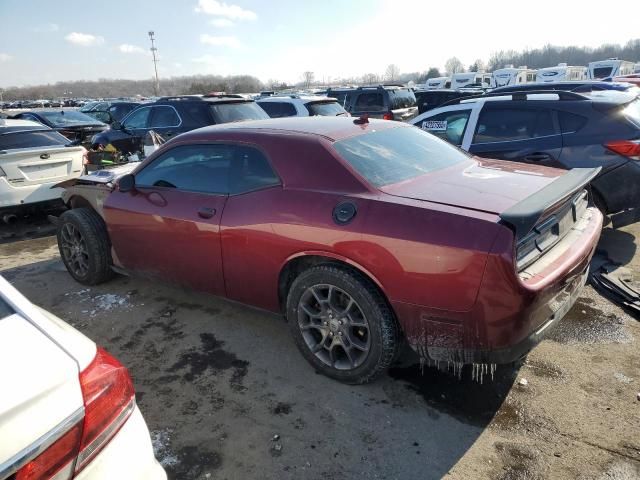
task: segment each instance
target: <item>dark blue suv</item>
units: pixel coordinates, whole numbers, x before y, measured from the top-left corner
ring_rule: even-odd
[[[579,167],[601,167],[601,172],[591,184],[595,203],[606,214],[625,213],[613,221],[615,226],[640,220],[640,100],[635,94],[613,91],[602,91],[584,94],[562,91],[527,91],[508,93],[498,93],[458,99],[416,117],[411,123],[478,156],[501,159],[567,169]]]

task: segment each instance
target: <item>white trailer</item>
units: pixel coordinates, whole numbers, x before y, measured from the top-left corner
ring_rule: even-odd
[[[603,61],[590,62],[588,67],[589,79],[596,80],[626,75],[634,73],[635,66],[633,62],[617,59],[619,58],[611,58]]]
[[[537,70],[528,68],[527,66],[521,66],[516,68],[512,65],[506,65],[504,68],[493,71],[493,80],[492,87],[498,87],[518,84],[522,83],[535,82]]]
[[[536,76],[536,82],[548,83],[552,82],[585,80],[588,76],[588,68],[584,66],[569,66],[565,63],[561,63],[554,67],[550,67],[539,69]]]
[[[458,89],[465,88],[472,86],[490,87],[492,84],[492,73],[474,72],[466,72],[464,73],[457,73],[452,75],[451,80],[451,88],[458,90]]]
[[[425,83],[416,85],[416,89],[430,90],[447,88],[451,88],[451,78],[446,76],[442,77],[436,77],[427,79]]]

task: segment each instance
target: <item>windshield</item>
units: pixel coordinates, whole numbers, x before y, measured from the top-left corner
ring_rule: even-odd
[[[374,186],[380,187],[411,179],[464,161],[468,159],[468,155],[455,147],[418,128],[412,127],[399,127],[376,132],[367,133],[333,143],[334,147],[341,156],[361,175]]]
[[[79,125],[91,125],[102,124],[94,118],[86,114],[80,112],[78,111],[70,110],[68,111],[41,111],[37,113],[56,127],[61,127]]]
[[[334,116],[347,115],[346,111],[339,103],[335,102],[317,102],[305,104],[311,116]]]
[[[593,78],[598,79],[609,77],[612,73],[613,67],[609,66],[607,67],[598,67],[594,68],[593,73]]]
[[[216,123],[226,123],[250,120],[257,120],[270,118],[264,110],[254,102],[235,102],[233,103],[228,103],[212,104],[211,109]]]
[[[48,130],[24,130],[0,135],[0,150],[4,150],[41,147],[50,146],[63,146],[69,144],[69,139],[54,131]]]

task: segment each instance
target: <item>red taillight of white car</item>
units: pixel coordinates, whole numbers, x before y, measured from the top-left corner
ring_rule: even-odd
[[[135,394],[131,378],[123,365],[103,349],[98,347],[95,358],[80,374],[80,381],[85,411],[83,420],[57,440],[36,458],[21,468],[16,474],[15,480],[38,480],[49,479],[75,459],[75,469],[69,471],[69,478],[78,473],[102,450],[125,423],[135,407]]]
[[[620,155],[625,156],[634,160],[640,161],[640,140],[621,140],[619,141],[612,141],[605,144],[606,148]]]

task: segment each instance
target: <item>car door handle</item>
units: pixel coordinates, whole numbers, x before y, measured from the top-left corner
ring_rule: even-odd
[[[198,210],[198,216],[205,219],[212,218],[216,213],[216,208],[203,207]]]
[[[551,155],[544,153],[534,153],[528,155],[524,157],[525,160],[530,161],[535,161],[535,162],[547,160],[551,159]]]

